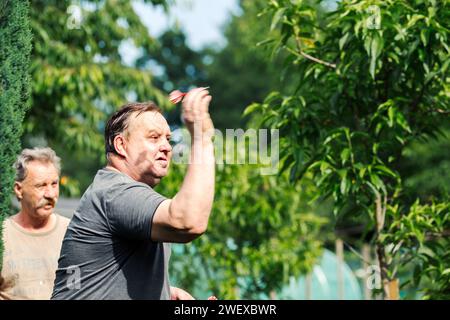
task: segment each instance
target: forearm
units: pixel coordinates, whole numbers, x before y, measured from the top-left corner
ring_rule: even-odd
[[[214,196],[215,178],[215,169],[214,146],[210,138],[205,138],[198,140],[193,140],[191,147],[190,162],[182,185],[179,191],[172,200],[170,208],[170,213],[187,229],[195,229],[206,230],[212,206]]]

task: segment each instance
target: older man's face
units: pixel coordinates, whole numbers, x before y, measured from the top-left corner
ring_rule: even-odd
[[[33,219],[42,220],[48,218],[52,213],[59,196],[59,178],[58,171],[52,163],[48,163],[37,161],[30,161],[28,165],[26,177],[22,182],[16,182],[15,188],[15,192],[21,203],[22,211],[26,213]]]
[[[139,177],[139,181],[146,183],[152,186],[158,183],[162,177],[167,175],[170,162],[172,155],[172,148],[170,144],[171,133],[170,128],[165,118],[159,112],[145,112],[137,116],[130,119],[127,135],[126,151],[127,155],[127,161],[135,175]]]

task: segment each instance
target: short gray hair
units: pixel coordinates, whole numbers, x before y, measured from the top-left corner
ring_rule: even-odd
[[[61,160],[51,148],[48,147],[44,148],[23,149],[19,155],[14,165],[16,172],[16,176],[15,180],[19,182],[23,181],[26,178],[27,172],[28,163],[32,161],[38,161],[44,163],[50,163],[54,165],[57,170],[59,176],[61,169]]]

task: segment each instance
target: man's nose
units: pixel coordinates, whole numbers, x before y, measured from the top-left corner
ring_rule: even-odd
[[[52,198],[53,199],[57,197],[58,191],[58,187],[49,186],[45,189],[44,196],[44,197],[48,199],[48,198]]]
[[[160,151],[163,152],[170,152],[172,151],[172,147],[169,141],[166,141],[160,145]]]

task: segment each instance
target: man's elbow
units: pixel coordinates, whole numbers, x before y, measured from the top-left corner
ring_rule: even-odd
[[[190,242],[198,238],[202,235],[207,231],[207,221],[206,223],[202,222],[194,224],[192,224],[189,228],[185,229],[187,230],[185,240],[184,242]]]
[[[189,232],[192,236],[199,237],[204,234],[207,230],[207,223],[201,222],[202,223],[198,223],[190,228],[189,231]]]
[[[191,231],[191,233],[197,237],[199,237],[204,234],[207,230],[207,223],[204,223],[204,224],[194,227]]]
[[[171,210],[172,221],[171,225],[178,230],[177,232],[183,235],[183,242],[190,242],[196,239],[202,235],[206,232],[208,226],[209,214],[205,214],[205,212],[194,212],[190,211],[188,216],[187,212],[183,212],[182,210],[177,211],[175,210]]]
[[[181,243],[188,243],[193,241],[201,236],[206,230],[196,229],[190,229],[188,230],[184,230],[177,235],[176,240],[174,238],[174,242]]]

